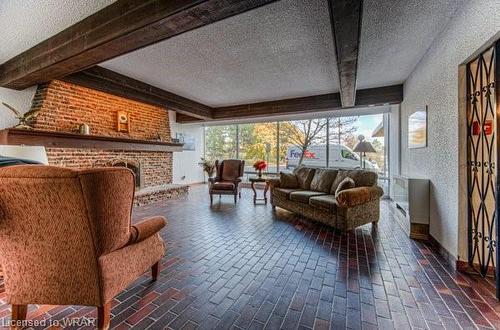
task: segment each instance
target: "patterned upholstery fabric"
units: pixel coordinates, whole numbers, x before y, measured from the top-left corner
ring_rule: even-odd
[[[370,201],[379,200],[383,193],[382,188],[377,186],[370,187],[358,187],[341,191],[336,198],[340,206],[345,207],[350,207],[358,205],[363,204]]]
[[[333,182],[337,175],[338,171],[333,169],[316,169],[316,170],[310,185],[310,189],[314,191],[318,191],[326,193],[329,193]]]
[[[131,226],[130,231],[130,238],[128,244],[132,244],[135,243],[140,242],[160,231],[162,228],[166,226],[166,218],[159,216],[148,218],[136,224]]]
[[[294,201],[308,204],[309,202],[309,198],[313,196],[317,196],[325,194],[321,192],[311,191],[295,191],[290,193],[289,198],[290,200]]]
[[[323,195],[319,196],[315,196],[310,198],[308,203],[312,206],[323,208],[331,211],[335,211],[337,206],[337,202],[335,196],[331,195]]]
[[[339,170],[337,176],[332,185],[330,192],[331,194],[335,194],[338,186],[344,179],[344,178],[349,177],[353,179],[356,187],[373,186],[377,184],[378,174],[374,172],[366,170]]]
[[[354,181],[356,185],[356,187],[368,187],[373,186],[377,184],[378,176],[379,175],[375,172],[367,170],[349,170],[348,173],[348,177],[352,178]]]
[[[337,197],[341,191],[348,189],[354,188],[355,187],[355,183],[353,179],[349,177],[347,177],[343,179],[338,186],[335,192],[335,197]]]
[[[86,170],[77,170],[39,165],[23,165],[0,168],[0,262],[4,270],[6,299],[11,304],[37,304],[102,306],[160,259],[164,253],[164,244],[158,233],[160,220],[137,226],[137,236],[145,239],[129,245],[131,235],[131,211],[135,185],[132,172],[124,168],[110,168]],[[155,233],[149,226],[155,227]]]
[[[281,188],[281,183],[276,180],[272,180],[271,186],[271,204],[275,207],[280,207],[308,218],[331,226],[338,230],[345,231],[353,230],[357,227],[365,224],[378,222],[380,214],[380,198],[382,195],[382,188],[376,186],[377,178],[376,173],[359,170],[348,171],[339,169],[337,175],[333,181],[332,186],[328,195],[320,192]],[[355,185],[372,185],[367,187],[359,187],[343,190],[339,194],[339,199],[335,198],[335,192],[339,185],[346,178],[351,178],[354,182]],[[302,177],[312,172],[306,168],[299,168],[295,172],[301,171]],[[352,185],[352,180],[346,181]]]
[[[292,173],[288,173],[280,172],[280,187],[285,188],[299,188],[299,184],[296,175]]]
[[[299,167],[294,170],[294,174],[296,175],[298,183],[300,188],[304,190],[310,190],[310,185],[312,180],[314,176],[315,170],[314,168],[300,167]]]
[[[284,197],[287,198],[289,197],[290,193],[297,191],[301,190],[300,189],[288,188],[284,188],[278,187],[280,188],[275,188],[274,191],[275,194],[279,194]]]

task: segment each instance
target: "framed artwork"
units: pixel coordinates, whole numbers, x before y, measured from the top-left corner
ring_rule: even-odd
[[[196,149],[195,146],[195,141],[196,143],[195,137],[188,134],[182,133],[176,133],[176,137],[179,141],[179,142],[184,144],[183,146],[183,150],[193,151]]]
[[[417,148],[423,148],[427,147],[427,105],[425,107],[414,112],[409,116],[408,121],[408,148],[412,149]]]

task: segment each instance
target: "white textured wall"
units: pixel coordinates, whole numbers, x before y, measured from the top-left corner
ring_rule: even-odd
[[[486,43],[493,40],[500,30],[500,2],[496,0],[473,0],[465,3],[452,19],[444,30],[436,39],[404,84],[404,100],[401,110],[401,146],[402,174],[410,176],[424,177],[431,180],[430,213],[430,232],[452,255],[459,256],[458,237],[458,192],[459,188],[458,163],[458,150],[466,145],[459,146],[458,133],[459,126],[458,115],[458,66]],[[428,147],[420,149],[407,149],[407,134],[408,116],[417,108],[428,104]]]
[[[185,150],[181,152],[175,152],[173,158],[173,183],[182,184],[200,183],[204,181],[204,177],[202,169],[198,165],[204,154],[204,127],[201,125],[180,125],[175,122],[175,112],[170,111],[170,118],[172,137],[176,137],[176,132],[187,134],[195,137],[196,141],[195,151],[191,151]]]
[[[1,102],[4,102],[12,106],[22,113],[28,111],[31,107],[32,100],[36,90],[36,86],[21,91],[17,91],[0,87],[0,125],[0,129],[11,127],[18,123],[18,122],[13,113],[7,108],[2,105],[1,106]]]

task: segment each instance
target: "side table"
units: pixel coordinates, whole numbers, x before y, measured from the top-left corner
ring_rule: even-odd
[[[253,196],[254,204],[257,204],[257,201],[264,201],[265,204],[267,204],[267,194],[269,187],[269,178],[265,177],[250,177],[249,180],[251,183],[251,187],[253,191],[254,197]],[[265,184],[264,192],[263,194],[263,198],[258,198],[257,196],[257,192],[255,188],[255,183],[261,183],[264,182]]]

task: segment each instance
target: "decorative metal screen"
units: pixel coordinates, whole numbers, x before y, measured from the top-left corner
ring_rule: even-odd
[[[497,255],[497,223],[496,219],[497,213],[497,116],[495,82],[496,70],[495,64],[496,52],[495,45],[481,54],[474,60],[467,64],[467,95],[468,99],[467,112],[467,132],[468,172],[469,252],[469,264],[473,267],[483,276],[495,274],[495,267]]]

